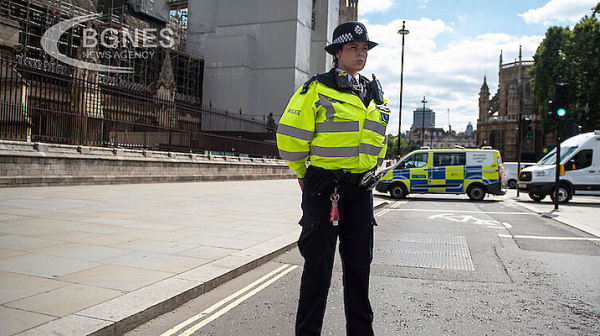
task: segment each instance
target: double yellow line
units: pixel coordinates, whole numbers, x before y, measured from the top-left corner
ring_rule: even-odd
[[[299,266],[285,264],[250,284],[233,294],[217,303],[200,313],[190,318],[160,335],[163,336],[170,336],[178,333],[183,330],[178,336],[189,336],[214,320],[223,315],[249,298],[253,296],[293,270]]]

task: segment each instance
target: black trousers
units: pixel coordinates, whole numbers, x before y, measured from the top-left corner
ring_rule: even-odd
[[[319,196],[311,196],[311,192],[322,179],[322,171],[309,168],[304,181],[304,189],[302,199],[303,216],[300,222],[303,228],[298,243],[299,251],[305,260],[301,282],[296,324],[296,336],[320,335],[325,311],[328,292],[330,287],[336,244],[338,237],[340,241],[339,248],[343,269],[344,302],[347,336],[369,336],[374,335],[372,327],[373,313],[368,296],[370,268],[373,252],[373,228],[374,224],[372,193],[353,183],[341,182],[338,187],[340,219],[338,226],[334,226],[330,220],[331,203],[330,198],[331,192],[325,192]]]

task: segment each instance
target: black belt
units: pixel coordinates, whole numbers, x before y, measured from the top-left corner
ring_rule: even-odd
[[[360,184],[363,177],[366,173],[350,173],[346,172],[344,178],[343,182],[351,184],[358,185]]]
[[[346,183],[356,185],[360,185],[361,182],[364,175],[375,168],[362,173],[351,173],[342,169],[338,170],[329,170],[311,165],[307,169],[314,169],[318,171],[325,172],[330,172],[334,174],[337,178],[338,183]]]

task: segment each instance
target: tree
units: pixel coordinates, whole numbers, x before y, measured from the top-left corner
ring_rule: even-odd
[[[396,159],[397,148],[398,144],[398,136],[390,134],[388,134],[388,143],[387,152],[385,158],[388,159]],[[400,137],[400,155],[401,157],[405,155],[410,151],[408,147],[408,143],[404,137]]]
[[[549,118],[548,111],[549,109],[548,102],[554,98],[555,84],[560,75],[564,82],[569,82],[567,75],[568,62],[565,52],[571,33],[569,28],[555,26],[549,28],[546,33],[545,38],[537,49],[534,58],[534,64],[531,70],[533,86],[533,92],[538,104],[538,110],[541,117],[543,128],[547,131],[555,131],[555,123]]]
[[[548,117],[548,101],[554,98],[554,85],[560,75],[563,81],[570,83],[569,110],[574,111],[576,123],[582,126],[587,131],[600,128],[600,66],[600,24],[595,14],[600,12],[600,3],[593,9],[593,13],[590,17],[586,16],[572,29],[554,26],[549,28],[543,41],[536,51],[534,58],[534,65],[531,70],[533,78],[533,89],[545,132],[552,132],[556,131],[556,124]],[[586,106],[589,106],[589,115],[585,115]]]
[[[570,64],[572,68],[571,76],[573,83],[571,87],[570,101],[575,112],[575,119],[578,124],[583,126],[585,130],[590,131],[596,129],[600,129],[600,33],[600,21],[593,15],[590,17],[585,17],[575,26],[573,30],[569,52]],[[585,110],[585,106],[589,106],[590,115],[586,115]]]
[[[385,157],[387,159],[395,159],[395,158],[397,151],[397,144],[398,146],[397,136],[391,134],[387,134],[388,138],[387,151]]]

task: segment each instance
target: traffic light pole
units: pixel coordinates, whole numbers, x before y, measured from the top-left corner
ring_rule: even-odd
[[[561,77],[558,77],[555,86],[555,97],[552,103],[552,118],[557,122],[556,141],[556,161],[554,194],[554,209],[559,210],[559,198],[560,166],[560,142],[561,120],[566,118],[569,104],[569,83],[564,83]]]
[[[559,191],[560,169],[560,129],[561,123],[559,118],[557,121],[556,144],[556,162],[555,175],[554,198],[553,197],[554,205],[554,209],[557,210],[559,209]]]
[[[523,130],[522,123],[523,125],[522,118],[522,112],[519,112],[518,133],[518,155],[517,176],[517,180],[520,175],[521,169],[521,160],[522,144]],[[517,188],[516,197],[518,198],[520,194],[519,193],[519,187],[517,183]]]

